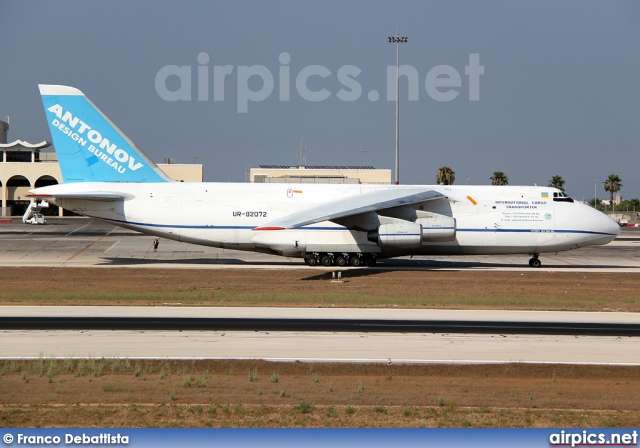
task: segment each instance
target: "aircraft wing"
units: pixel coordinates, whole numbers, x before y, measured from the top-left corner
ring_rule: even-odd
[[[330,221],[355,215],[433,200],[445,197],[440,193],[433,190],[421,188],[401,188],[375,191],[327,202],[315,207],[288,215],[268,223],[254,230],[269,230],[290,229],[325,221]]]
[[[106,192],[94,191],[96,192],[74,193],[65,193],[43,194],[31,193],[29,197],[37,198],[46,200],[49,199],[77,199],[101,201],[117,201],[127,199],[132,196],[113,192]]]

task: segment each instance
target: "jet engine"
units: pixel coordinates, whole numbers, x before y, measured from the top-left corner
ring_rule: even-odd
[[[416,248],[421,246],[422,242],[422,226],[417,223],[406,221],[398,221],[393,223],[380,225],[378,229],[368,233],[368,239],[373,242],[377,242],[380,247],[393,248]]]
[[[389,248],[417,248],[421,246],[423,242],[439,242],[454,241],[456,237],[456,222],[454,218],[442,215],[430,213],[428,216],[419,218],[414,222],[396,219],[392,222],[385,223],[380,225],[377,230],[368,232],[368,240],[374,242],[380,247]]]
[[[421,224],[422,228],[422,242],[439,242],[454,241],[456,238],[456,222],[455,218],[441,215],[432,214],[430,216],[417,219],[416,223]]]

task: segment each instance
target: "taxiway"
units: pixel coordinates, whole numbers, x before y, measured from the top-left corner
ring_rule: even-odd
[[[47,224],[42,226],[27,225],[15,219],[12,223],[0,223],[0,266],[57,267],[116,267],[194,269],[222,269],[227,268],[276,269],[299,268],[305,264],[301,260],[263,254],[200,246],[161,239],[158,250],[154,251],[152,245],[154,238],[97,220],[85,218],[48,218]],[[630,227],[624,229],[616,240],[605,246],[594,246],[566,252],[541,254],[542,270],[571,272],[576,271],[603,272],[640,272],[640,228]],[[421,270],[454,269],[529,270],[527,253],[521,255],[404,257],[381,261],[378,266],[387,269]],[[337,268],[314,267],[308,269],[333,270]]]

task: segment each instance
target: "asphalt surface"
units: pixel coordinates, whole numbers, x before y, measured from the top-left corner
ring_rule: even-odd
[[[637,337],[529,335],[440,333],[394,333],[316,332],[218,331],[48,330],[44,331],[2,330],[0,334],[0,358],[12,359],[65,358],[176,359],[257,359],[290,362],[443,363],[532,363],[640,365],[640,344]]]
[[[154,237],[127,230],[96,220],[85,218],[48,218],[47,224],[39,226],[23,224],[18,218],[9,223],[0,223],[0,266],[67,267],[109,267],[217,269],[231,268],[274,269],[298,268],[304,265],[302,260],[257,253],[207,247],[161,239],[157,253],[152,247]],[[541,254],[542,270],[560,271],[621,272],[640,272],[640,227],[623,228],[619,237],[613,242],[605,246],[595,246],[559,253]],[[378,266],[385,269],[456,269],[531,270],[528,265],[529,255],[523,255],[403,257],[380,261]],[[336,268],[313,267],[308,269],[331,270]]]
[[[640,336],[640,313],[488,311],[476,310],[470,312],[462,310],[404,310],[337,308],[325,309],[320,308],[218,307],[110,307],[88,306],[58,307],[52,306],[0,306],[0,330],[156,330],[259,331],[417,333],[519,334],[619,336]]]
[[[32,319],[33,328],[49,328],[36,330],[0,328],[0,358],[94,358],[201,359],[261,359],[277,361],[408,363],[551,363],[640,365],[640,339],[636,336],[602,336],[602,327],[622,329],[640,329],[640,313],[584,312],[548,312],[460,310],[413,310],[314,308],[207,308],[175,307],[18,307],[0,307],[0,315],[4,323],[16,318],[17,328],[22,325],[21,320]],[[110,329],[96,327],[95,322],[106,318],[152,323],[148,328]],[[535,333],[546,326],[555,327],[554,333],[562,329],[573,329],[571,334],[522,334],[530,331],[513,332],[513,328],[536,327]],[[196,316],[200,319],[226,321],[222,327],[208,326],[206,330],[188,327]],[[344,329],[355,320],[359,322],[383,321],[389,331],[382,332],[373,327]],[[259,328],[253,324],[258,320],[271,324],[287,320],[301,327]],[[321,321],[343,331],[320,331],[303,323],[308,320]],[[463,332],[457,325],[468,329],[488,320],[496,327],[473,332]],[[434,328],[398,331],[406,324],[432,324]],[[167,330],[166,321],[180,320],[178,326]],[[40,325],[43,319],[54,323],[50,326]],[[72,326],[67,325],[70,318],[75,319]],[[577,335],[576,328],[584,330]]]

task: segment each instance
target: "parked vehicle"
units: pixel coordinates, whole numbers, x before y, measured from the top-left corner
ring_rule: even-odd
[[[40,224],[46,224],[46,221],[43,214],[39,213],[33,213],[32,216],[24,221],[27,224],[39,225]]]

